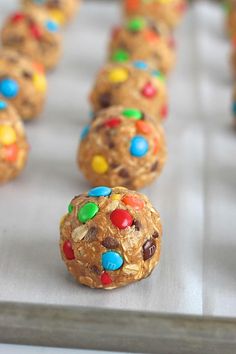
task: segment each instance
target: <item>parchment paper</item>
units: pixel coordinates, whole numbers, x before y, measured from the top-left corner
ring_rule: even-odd
[[[57,70],[49,75],[49,90],[46,108],[41,118],[36,122],[27,124],[27,131],[31,145],[30,161],[27,168],[19,179],[0,188],[0,301],[10,301],[154,311],[176,313],[236,316],[236,282],[235,278],[236,260],[236,211],[235,207],[236,181],[235,159],[236,147],[236,137],[230,128],[231,119],[229,110],[230,104],[231,87],[228,63],[228,44],[223,32],[223,13],[218,5],[199,2],[191,7],[184,21],[176,33],[178,48],[178,63],[169,81],[170,116],[166,125],[169,149],[168,163],[162,176],[157,182],[144,190],[161,213],[164,226],[164,242],[161,263],[149,279],[112,292],[90,290],[75,283],[66,270],[60,258],[58,244],[59,235],[58,228],[60,217],[65,213],[72,196],[90,188],[76,168],[75,157],[79,135],[83,125],[88,121],[89,108],[87,97],[97,71],[105,60],[110,28],[120,20],[119,3],[111,1],[85,1],[80,13],[75,22],[64,31],[64,56]],[[15,8],[17,1],[0,0],[0,25],[8,13]]]

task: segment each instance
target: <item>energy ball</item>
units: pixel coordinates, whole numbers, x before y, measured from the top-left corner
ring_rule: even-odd
[[[79,8],[80,0],[22,0],[22,4],[25,9],[29,9],[31,7],[38,9],[45,9],[49,12],[49,16],[61,25],[63,25],[69,22],[74,16],[78,8]]]
[[[0,184],[4,183],[14,178],[19,175],[25,166],[28,155],[28,144],[26,139],[23,125],[17,113],[13,107],[6,101],[0,96]]]
[[[124,63],[131,60],[131,61],[138,60],[147,61],[155,68],[166,74],[173,68],[175,61],[175,44],[173,36],[169,31],[165,25],[158,24],[141,17],[134,17],[127,21],[123,27],[118,27],[114,28],[109,48],[109,58],[112,62],[119,63]]]
[[[43,69],[39,65],[32,63],[29,59],[18,54],[17,52],[8,50],[0,50],[0,95],[1,95],[14,106],[21,118],[25,120],[31,120],[37,117],[43,108],[45,99],[47,86],[46,79]]]
[[[167,103],[167,96],[166,81],[164,75],[159,71],[153,68],[145,62],[137,59],[136,61],[128,63],[117,63],[113,64],[109,63],[105,65],[98,75],[90,96],[90,100],[93,107],[94,112],[115,105],[120,105],[130,107],[134,107],[142,111],[147,112],[158,121],[166,118],[168,112]]]
[[[59,27],[57,23],[48,16],[47,12],[40,10],[36,11],[32,11],[16,12],[9,17],[5,23],[2,30],[2,42],[4,47],[7,48],[13,49],[37,62],[41,64],[48,70],[54,68],[57,64],[61,55],[61,37],[59,33]]]
[[[164,22],[169,28],[173,29],[178,25],[181,20],[186,9],[186,0],[124,0],[124,12],[127,17],[136,16],[141,16],[149,18],[153,20],[158,23]]]
[[[90,126],[86,126],[82,133],[80,145],[77,158],[79,167],[92,186],[105,185],[112,187],[119,185],[134,189],[139,189],[151,183],[161,172],[166,159],[166,147],[164,131],[160,124],[156,124],[155,120],[150,117],[142,111],[135,109],[119,107],[114,106],[99,112]]]
[[[226,19],[226,23],[227,31],[230,37],[235,37],[236,35],[236,1],[234,0],[229,0],[225,2]]]
[[[153,207],[147,197],[142,194],[120,187],[111,188],[103,186],[92,189],[87,193],[78,196],[73,199],[69,205],[68,212],[61,221],[60,230],[60,247],[62,257],[69,271],[75,278],[80,283],[93,288],[113,289],[124,286],[149,276],[159,261],[160,257],[162,233],[162,228],[159,214]]]

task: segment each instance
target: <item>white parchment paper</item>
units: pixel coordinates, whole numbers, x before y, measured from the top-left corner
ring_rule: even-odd
[[[235,167],[236,137],[230,129],[230,102],[231,88],[228,63],[228,44],[223,32],[223,12],[217,5],[199,2],[190,8],[186,17],[176,33],[178,45],[178,63],[169,81],[170,116],[166,126],[169,149],[168,163],[161,178],[151,186],[144,190],[161,213],[164,226],[164,242],[161,263],[149,279],[111,292],[91,290],[76,284],[67,272],[60,258],[58,244],[59,235],[58,228],[60,217],[65,213],[69,202],[73,196],[89,188],[76,166],[75,157],[80,131],[88,119],[89,107],[86,100],[97,71],[105,60],[110,28],[119,21],[119,2],[85,1],[79,16],[64,32],[64,56],[57,70],[49,75],[49,90],[46,108],[40,120],[26,126],[31,146],[31,153],[28,167],[19,179],[0,188],[0,301],[12,301],[154,311],[178,313],[236,316],[236,256],[236,210],[235,206],[236,186],[236,171]],[[0,25],[11,10],[16,8],[17,1],[0,0]]]

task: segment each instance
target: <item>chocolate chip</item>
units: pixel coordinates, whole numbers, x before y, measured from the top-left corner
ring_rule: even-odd
[[[151,167],[151,172],[153,172],[157,170],[158,168],[158,164],[159,166],[158,161],[156,161]]]
[[[123,168],[119,171],[118,175],[123,178],[129,178],[130,176],[128,171],[126,170],[128,169]]]
[[[151,258],[154,254],[156,250],[156,244],[154,240],[150,239],[146,241],[143,246],[143,257],[144,261],[145,261]]]
[[[119,246],[119,242],[117,241],[118,240],[112,237],[106,237],[102,242],[101,244],[106,248],[109,249],[114,249],[118,247]]]
[[[101,273],[99,269],[96,265],[92,265],[90,269],[91,269],[92,272],[98,275],[102,274]]]
[[[112,141],[110,141],[108,145],[110,149],[116,148],[115,147],[115,143]]]
[[[22,72],[22,76],[27,79],[32,79],[32,73],[29,72],[25,70]]]
[[[136,220],[134,220],[133,225],[135,226],[135,230],[138,231],[140,231],[141,227],[141,225],[140,221]]]
[[[152,237],[156,239],[157,237],[158,239],[159,235],[158,231],[155,231],[152,236]]]
[[[106,92],[102,94],[99,99],[100,104],[102,108],[106,108],[110,106],[111,104],[111,94],[107,92]]]
[[[92,242],[97,240],[97,236],[96,238],[98,231],[99,230],[95,227],[91,227],[88,231],[84,239],[87,242]]]
[[[119,164],[115,162],[112,162],[110,165],[111,169],[115,169],[119,167]]]

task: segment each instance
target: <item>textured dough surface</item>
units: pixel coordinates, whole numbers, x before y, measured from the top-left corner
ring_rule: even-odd
[[[60,247],[62,257],[70,273],[75,277],[77,281],[92,288],[99,288],[112,289],[126,285],[135,281],[148,277],[159,261],[161,248],[162,228],[159,214],[152,206],[147,197],[139,193],[120,187],[112,188],[110,196],[89,197],[87,193],[76,197],[72,200],[69,208],[69,212],[63,217],[60,227]],[[102,259],[103,254],[111,251],[119,255],[123,261],[122,266],[116,270],[104,270]],[[122,210],[129,214],[132,220],[132,225],[120,230],[111,220],[111,214],[118,210]],[[77,219],[81,209],[88,203],[95,203],[98,208],[97,214],[91,219],[84,223],[82,223]],[[128,204],[131,197],[136,198],[136,206]]]
[[[6,21],[3,27],[1,35],[3,46],[7,48],[13,49],[39,63],[43,65],[48,70],[53,68],[57,65],[61,55],[62,47],[61,35],[59,33],[59,27],[48,15],[47,11],[41,10],[30,9],[21,12],[13,13]]]
[[[3,80],[7,78],[15,81],[19,88],[18,94],[14,97],[10,98],[4,97],[6,99],[14,106],[22,119],[29,120],[36,118],[43,109],[46,95],[47,84],[45,75],[41,67],[27,58],[11,50],[4,50],[0,50],[0,85]]]
[[[25,166],[28,155],[28,144],[26,139],[23,125],[17,113],[13,107],[8,104],[0,95],[0,184],[8,181],[14,178],[19,175]],[[1,108],[3,103],[7,106],[5,108]]]
[[[90,100],[94,111],[96,112],[102,109],[115,105],[120,105],[128,107],[134,107],[148,113],[152,116],[155,117],[158,122],[165,118],[167,114],[167,96],[166,81],[164,75],[159,71],[153,68],[145,62],[136,61],[128,63],[114,64],[110,63],[106,64],[98,74],[90,96]],[[149,86],[148,95],[144,94],[144,92]]]
[[[173,36],[165,25],[156,23],[143,18],[129,18],[122,27],[114,28],[109,47],[109,59],[113,62],[124,62],[136,60],[141,60],[149,62],[152,66],[165,74],[169,73],[175,63],[175,44]]]
[[[79,147],[77,160],[79,166],[87,180],[94,186],[103,185],[114,187],[118,185],[125,186],[132,189],[139,189],[151,183],[161,172],[165,163],[166,157],[166,146],[164,130],[160,124],[156,124],[155,120],[146,114],[140,112],[141,118],[137,120],[131,117],[127,118],[123,113],[126,109],[123,107],[111,107],[98,113],[88,129],[88,134],[82,138]],[[137,136],[143,138],[148,144],[148,151],[142,156],[137,157],[132,155],[131,150],[132,142]],[[102,166],[97,162],[98,165],[94,167],[93,163],[99,155]]]

